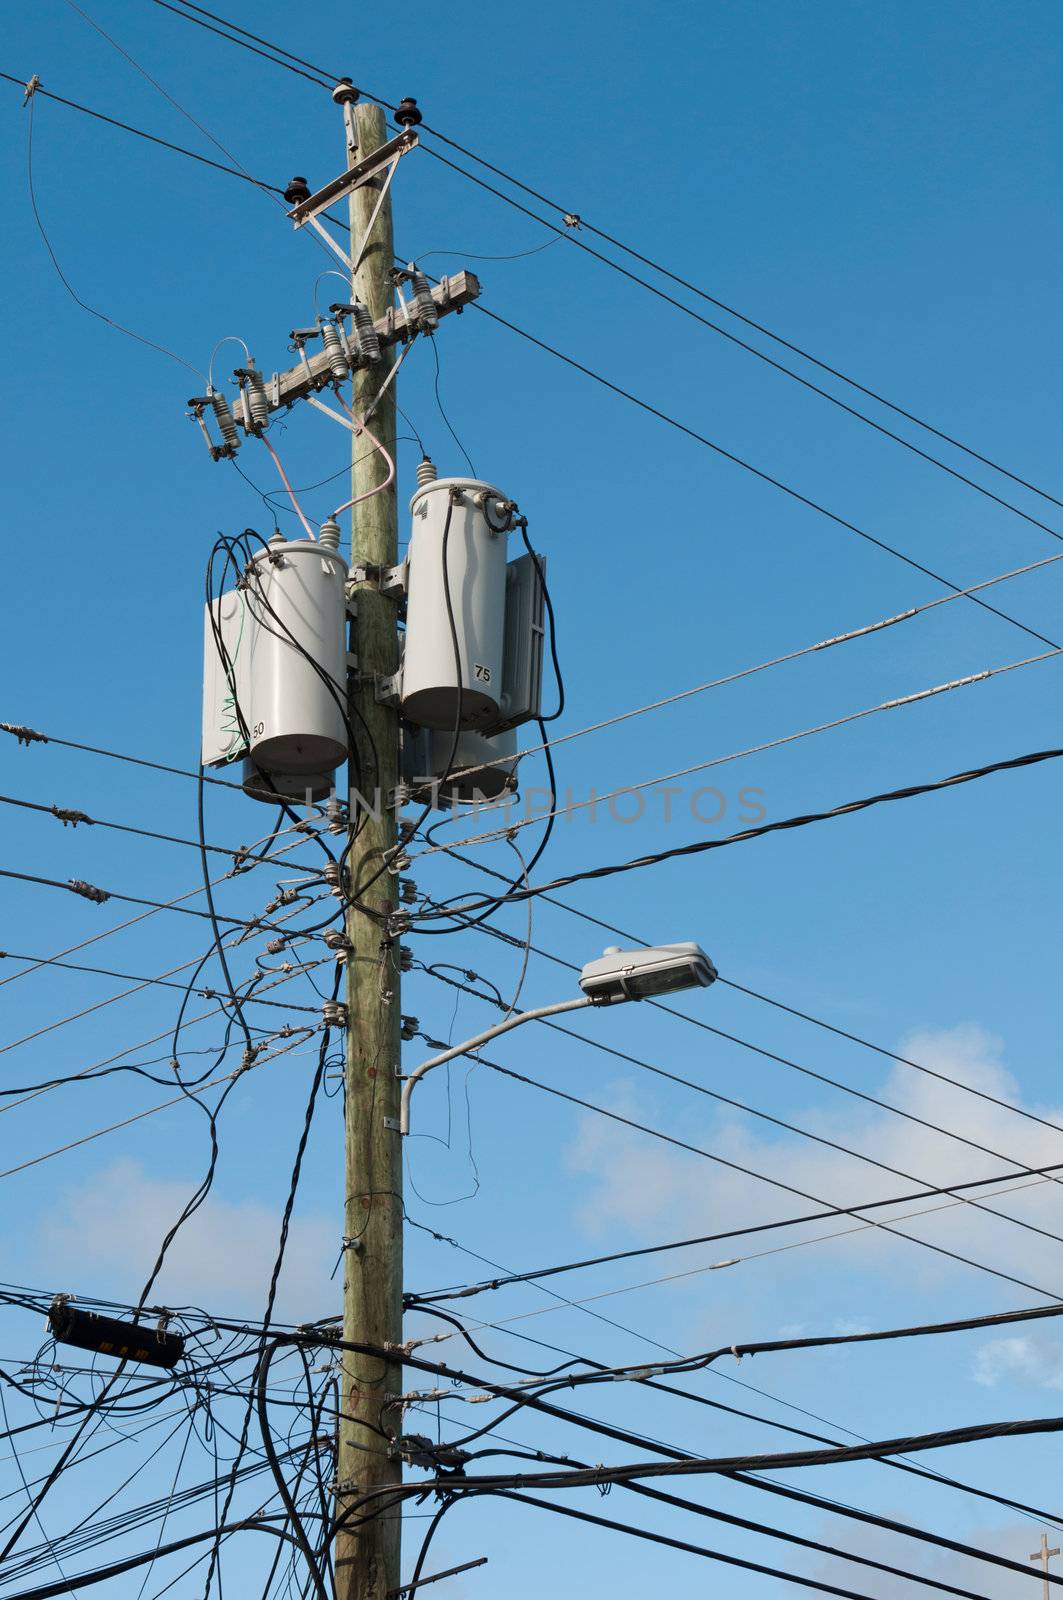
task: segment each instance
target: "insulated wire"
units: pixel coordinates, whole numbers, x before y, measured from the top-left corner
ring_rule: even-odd
[[[867,707],[798,731],[734,751],[613,790],[586,800],[567,803],[563,808],[510,822],[506,826],[463,837],[453,842],[456,847],[466,847],[510,836],[515,830],[534,825],[549,816],[565,815],[606,804],[622,796],[633,794],[734,761],[769,751],[856,722],[873,715],[907,706],[1029,666],[1055,658],[1063,652],[1063,646],[1044,653],[980,671]],[[502,803],[489,803],[482,808],[483,812],[506,808]],[[432,844],[418,854],[422,856],[444,848]]]
[[[589,734],[607,729],[635,717],[671,706],[716,688],[727,685],[834,646],[848,643],[901,623],[977,591],[1063,560],[1062,552],[999,575],[959,591],[941,596],[875,622],[858,627],[713,679],[554,737],[544,743],[520,748],[511,756],[478,763],[476,767],[460,770],[450,775],[452,779],[540,752],[548,747],[553,748]]]
[[[576,872],[527,889],[513,889],[507,898],[512,902],[532,898],[577,882],[590,881],[753,840],[775,832],[786,831],[846,816],[887,803],[910,799],[979,780],[1004,771],[1016,770],[1062,757],[1063,748],[1055,748],[1012,757],[937,780],[846,802],[826,811],[805,814],[750,828],[717,840],[700,840],[619,863]],[[416,913],[415,924],[445,916],[452,917],[481,910],[491,900],[481,899],[453,907]]]
[[[692,309],[627,271],[616,262],[594,251],[577,237],[577,230],[585,230],[727,314],[823,371],[1007,478],[1062,509],[1063,501],[1045,491],[954,437],[900,406],[752,318],[591,223],[570,207],[565,207],[427,123],[423,123],[421,129],[560,215],[565,225],[562,229],[520,206],[511,197],[491,189],[500,199],[531,216],[542,225],[551,228],[556,238],[564,237],[579,248],[626,276],[684,313],[704,322]],[[265,57],[271,63],[317,83],[320,88],[330,89],[337,80],[336,76],[240,27],[221,16],[186,0],[183,10],[163,0],[154,1],[173,13],[261,56],[264,52],[245,42],[251,39],[274,54]],[[870,426],[923,455],[917,448],[830,394],[818,388],[753,347],[747,345],[714,324],[708,323],[710,327],[805,386],[811,388]],[[363,90],[369,98],[388,109],[396,109],[390,102]],[[462,175],[483,187],[489,187],[461,168],[455,167]],[[226,35],[201,18],[208,18],[230,30]],[[434,159],[445,160],[437,152],[423,146]],[[953,470],[932,458],[928,459],[948,472]],[[1058,538],[1063,536],[1050,529],[1045,529]],[[299,68],[310,68],[310,73],[300,72]]]

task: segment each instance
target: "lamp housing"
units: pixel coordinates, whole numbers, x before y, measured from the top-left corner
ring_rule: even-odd
[[[716,980],[717,971],[712,961],[696,943],[685,942],[633,950],[608,947],[602,957],[585,964],[579,978],[581,990],[596,1004],[609,1004],[658,997],[694,987],[707,987]]]

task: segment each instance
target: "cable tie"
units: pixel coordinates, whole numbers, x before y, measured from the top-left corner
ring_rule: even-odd
[[[0,722],[0,730],[5,731],[14,736],[19,744],[28,746],[35,742],[48,743],[48,736],[27,726]]]
[[[66,826],[68,823],[75,826],[79,823],[84,823],[88,825],[93,825],[93,819],[85,813],[79,810],[64,808],[54,805],[50,809],[52,814]]]
[[[109,892],[90,884],[83,880],[73,879],[68,881],[67,887],[73,892],[98,904],[102,904],[111,898]]]

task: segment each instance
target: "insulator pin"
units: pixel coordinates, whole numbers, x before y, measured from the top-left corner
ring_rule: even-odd
[[[408,279],[411,291],[411,311],[417,328],[423,332],[430,332],[438,326],[439,312],[432,295],[431,288],[425,275],[411,265],[408,269]]]
[[[426,455],[416,466],[416,483],[418,489],[425,487],[429,483],[436,481],[438,475],[438,471],[434,463]]]
[[[378,335],[368,308],[363,304],[357,303],[352,307],[351,316],[359,354],[364,363],[372,364],[381,360],[381,348]]]
[[[247,386],[244,392],[251,431],[260,436],[269,426],[270,412],[263,375],[255,369],[250,369],[247,375]]]
[[[330,370],[337,382],[343,382],[348,378],[350,370],[341,339],[336,329],[331,323],[323,322],[321,326],[321,336],[324,351],[327,357]]]
[[[210,403],[219,427],[224,443],[219,450],[219,454],[230,456],[234,454],[239,447],[240,441],[236,425],[227,400],[224,395],[214,391],[209,397]]]

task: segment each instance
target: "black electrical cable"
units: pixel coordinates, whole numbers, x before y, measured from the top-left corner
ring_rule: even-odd
[[[0,803],[53,816],[63,824],[95,826],[157,841],[178,844],[199,850],[201,846],[199,841],[92,816],[76,809],[50,805],[0,793]],[[232,858],[238,853],[235,848],[206,843],[205,847],[208,852]],[[241,854],[241,860],[250,863],[268,862],[272,858],[260,850]],[[288,864],[299,870],[313,871],[307,864],[292,860]]]
[[[719,983],[892,1060],[1057,1133],[1063,1133],[1063,1125],[968,1083],[926,1066],[865,1038],[718,974]],[[587,923],[645,948],[650,943],[638,935],[555,897],[544,895],[544,901]],[[482,862],[448,846],[440,846],[456,860],[498,881],[506,881],[506,876]],[[646,1002],[668,1015],[703,1031],[717,1032],[700,1018],[677,1010],[659,1001]],[[532,947],[533,951],[575,973],[579,970],[577,964],[565,961],[548,951]]]
[[[283,190],[263,180],[257,179],[238,169],[218,162],[199,153],[176,144],[46,89],[38,82],[33,91],[33,96],[39,95],[111,126],[130,133],[149,142],[210,167],[225,174],[245,181],[260,189],[283,195]],[[0,72],[0,80],[6,81],[24,91],[28,88],[26,81],[5,72]]]
[[[35,92],[27,92],[28,103],[27,138],[27,173],[29,198],[33,217],[55,271],[67,293],[78,307],[105,325],[166,357],[192,373],[200,380],[203,376],[195,366],[168,348],[124,325],[82,299],[75,289],[61,266],[40,213],[35,189],[33,167],[33,141]]]
[[[1063,540],[1063,535],[1049,525],[948,464],[750,343],[579,239],[571,228],[553,223],[428,146],[422,146],[429,156],[552,232],[555,236],[551,243],[563,238],[575,247],[779,373],[830,403],[854,419],[901,446],[936,468],[1056,539]],[[1044,493],[1030,485],[1024,485],[1039,494]]]
[[[570,208],[565,207],[427,123],[422,123],[422,130],[561,216],[564,224],[561,228],[527,209],[507,195],[427,147],[428,153],[504,201],[553,231],[556,237],[565,237],[578,248],[635,282],[685,314],[690,315],[803,385],[813,390],[878,431],[883,433],[967,483],[972,482],[873,420],[774,360],[763,352],[745,343],[645,280],[629,272],[618,263],[594,250],[577,237],[578,230],[585,230],[684,289],[688,291],[821,370],[998,473],[1062,509],[1063,501],[1010,471],[992,459],[902,407],[759,322],[590,222]],[[183,0],[188,10],[179,11],[164,0],[155,0],[189,21],[209,26],[187,12],[195,11],[230,30],[232,34],[240,34],[273,52],[272,63],[295,73],[299,67],[310,68],[321,88],[330,88],[336,80],[334,76],[286,50],[187,0]],[[362,90],[371,99],[388,109],[396,109],[387,101]],[[242,39],[223,34],[231,43],[242,45]],[[980,492],[989,493],[979,485],[971,483]],[[1063,537],[1054,530],[1045,528],[1056,537]],[[1007,506],[1021,515],[1026,515],[1016,507]]]
[[[289,1489],[273,1442],[268,1418],[266,1389],[270,1365],[278,1347],[276,1341],[271,1341],[266,1347],[259,1364],[256,1386],[256,1404],[263,1445],[281,1499],[286,1508],[293,1532],[305,1558],[310,1576],[320,1600],[333,1600],[318,1562],[316,1552],[307,1534],[294,1499]]]
[[[687,1078],[543,1017],[540,1024],[581,1044],[646,1071],[776,1127],[917,1184],[926,1182],[901,1169],[739,1100],[735,1099],[694,1080]],[[853,1094],[899,1116],[915,1122],[945,1137],[949,1137],[1015,1167],[1015,1172],[1001,1177],[1033,1176],[1029,1167],[950,1130],[909,1114],[860,1091],[852,1090]],[[981,1202],[965,1199],[964,1203],[1023,1229],[1061,1243],[1063,1236]],[[754,1045],[722,1030],[712,1029],[714,1033],[833,1086],[844,1090],[847,1086]],[[433,974],[438,981],[473,995],[476,991],[442,974]]]
[[[758,1573],[847,1600],[872,1600],[866,1594],[763,1564],[632,1525],[521,1493],[500,1491],[502,1498],[544,1509],[593,1525],[630,1535],[659,1545],[720,1562],[739,1569]],[[25,1600],[24,1596],[13,1600]]]
[[[845,803],[825,811],[804,814],[749,828],[719,839],[697,841],[616,864],[584,870],[526,889],[513,891],[508,899],[515,901],[536,897],[574,883],[598,879],[756,839],[772,833],[798,828],[848,815],[886,803],[914,798],[971,782],[1005,771],[1015,770],[1062,757],[1063,748],[1051,748],[998,761],[930,782],[876,794]],[[418,913],[414,919],[417,924],[445,915],[478,911],[488,900],[470,901],[452,911]]]
[[[974,594],[966,593],[961,586],[788,484],[592,369],[580,361],[525,330],[478,301],[472,301],[472,308],[626,400],[772,487],[838,526],[870,543],[957,594],[963,593],[966,598],[1039,640],[1056,648],[1058,643]]]
[[[254,1386],[257,1382],[259,1365],[265,1358],[265,1343],[270,1327],[291,1220],[300,1180],[303,1160],[308,1142],[316,1104],[323,1079],[331,1029],[327,1024],[323,1032],[316,1071],[312,1080],[303,1123],[293,1164],[288,1194],[282,1216],[276,1257],[273,1264],[261,1329],[259,1352],[251,1388],[248,1393],[237,1452],[230,1473],[223,1505],[219,1515],[219,1540],[212,1546],[203,1596],[208,1596],[216,1567],[220,1537],[220,1526],[228,1516],[236,1486],[238,1470],[246,1448],[255,1400]],[[333,1001],[338,994],[343,970],[337,966],[332,993]]]
[[[319,75],[315,69],[310,72],[304,71],[290,61],[280,59],[253,45],[222,31],[197,17],[190,14],[165,0],[154,0],[155,4],[199,26],[231,43],[239,45],[274,65],[280,66],[320,88],[331,89],[335,80],[330,81]],[[225,23],[226,28],[234,25]],[[251,39],[257,36],[249,35]],[[239,32],[246,32],[240,28]]]

